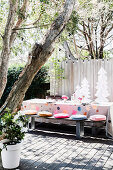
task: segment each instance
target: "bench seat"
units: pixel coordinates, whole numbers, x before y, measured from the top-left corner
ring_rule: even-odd
[[[88,119],[86,120],[73,120],[70,118],[62,118],[46,117],[41,117],[37,115],[29,115],[31,118],[31,129],[35,129],[35,122],[46,123],[60,124],[73,125],[75,126],[76,124],[76,138],[79,139],[83,136],[84,136],[84,126],[88,126],[92,128],[92,135],[95,136],[97,131],[97,128],[101,128],[101,127],[105,126],[106,121],[92,121]]]

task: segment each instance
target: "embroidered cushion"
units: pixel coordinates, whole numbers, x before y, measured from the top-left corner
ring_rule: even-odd
[[[54,117],[57,118],[69,118],[69,115],[64,113],[57,113],[59,114],[55,114]]]
[[[38,115],[42,117],[48,117],[52,116],[52,113],[47,111],[42,111],[38,112]]]
[[[104,115],[92,115],[92,117],[91,115],[89,119],[93,121],[102,121],[106,120],[106,116]]]
[[[74,120],[84,120],[88,118],[84,115],[78,115],[80,114],[76,115],[72,115],[70,118]]]

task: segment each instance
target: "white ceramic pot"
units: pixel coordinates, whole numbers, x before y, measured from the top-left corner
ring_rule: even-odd
[[[6,148],[2,149],[1,154],[3,168],[10,169],[17,168],[19,166],[20,160],[21,147],[21,143],[18,143],[14,145],[7,145]]]

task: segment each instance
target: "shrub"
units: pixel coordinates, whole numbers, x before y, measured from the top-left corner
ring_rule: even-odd
[[[24,137],[25,136],[25,132],[27,132],[28,128],[26,126],[28,122],[28,117],[27,119],[25,113],[24,115],[22,111],[20,111],[17,113],[11,113],[11,112],[8,108],[5,110],[5,114],[3,115],[2,116],[1,120],[0,129],[2,133],[3,135],[4,133],[4,138],[5,140],[6,138],[8,143],[6,144],[11,144],[11,145],[13,144],[20,143]]]
[[[48,68],[45,66],[43,66],[36,75],[31,84],[27,92],[26,91],[25,99],[38,98],[45,98],[47,91],[48,89],[49,91],[49,85],[48,72]],[[0,101],[0,106],[2,106],[6,99],[14,83],[18,78],[18,77],[21,72],[23,68],[23,66],[18,66],[20,67],[14,66],[8,69],[7,84],[4,92],[2,97]]]

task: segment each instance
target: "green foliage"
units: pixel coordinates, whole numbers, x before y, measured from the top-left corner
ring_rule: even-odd
[[[60,79],[65,78],[63,76],[64,70],[65,69],[61,68],[61,64],[60,63],[66,58],[62,56],[64,55],[62,53],[60,57],[59,52],[60,51],[62,50],[59,48],[60,47],[56,45],[54,53],[55,54],[51,56],[49,60],[49,67],[51,68],[49,72],[49,73],[51,77],[51,78],[56,79],[62,80]]]
[[[108,51],[104,50],[103,55],[104,58],[109,58],[113,55],[113,51],[109,52],[111,51]]]
[[[89,52],[86,50],[82,50],[81,52],[81,56],[88,57],[89,56]]]
[[[22,111],[20,111],[17,113],[11,113],[11,112],[8,108],[5,110],[5,114],[1,117],[1,122],[0,126],[1,132],[5,134],[4,138],[8,140],[8,144],[15,144],[21,142],[22,138],[23,139],[25,135],[25,133],[27,130],[26,126],[28,122],[28,117],[27,119],[25,115],[23,115]]]
[[[52,78],[53,75],[53,78],[57,79],[61,80],[60,79],[64,78],[62,75],[64,71],[60,66],[59,62],[60,63],[61,62],[59,58],[58,60],[57,57],[53,57],[52,59],[51,57],[51,61],[53,64],[53,69],[51,69],[51,73],[50,73]]]
[[[57,48],[56,46],[55,52],[56,52],[55,56],[53,56],[49,59],[50,63],[50,69],[49,74],[51,78],[53,85],[53,89],[52,89],[54,93],[54,95],[57,95],[56,90],[59,86],[61,81],[61,80],[65,78],[64,75],[64,70],[61,65],[61,61],[62,62],[64,58],[62,56],[62,59],[59,55],[58,57],[58,50],[56,50]]]
[[[26,93],[25,99],[37,98],[37,97],[41,98],[45,97],[46,93],[49,88],[48,86],[46,90],[46,87],[43,85],[47,83],[49,84],[49,79],[47,82],[48,74],[48,68],[44,66],[43,66],[36,75],[27,92]],[[0,101],[0,105],[4,105],[3,104],[5,101],[14,83],[18,78],[18,77],[21,72],[23,68],[23,67],[21,64],[18,68],[15,64],[15,66],[11,66],[11,68],[9,68],[8,73],[7,79],[8,79],[6,87],[3,95]]]
[[[40,2],[42,2],[46,4],[49,4],[49,1],[47,0],[40,0]]]
[[[46,95],[48,89],[49,91],[50,86],[49,88],[49,82],[48,71],[48,67],[44,66],[39,70],[39,71],[33,80],[32,83],[29,88],[27,92],[26,91],[25,99],[38,98],[44,98]]]
[[[11,58],[15,57],[16,58],[22,56],[23,56],[23,59],[27,57],[26,51],[29,51],[33,45],[35,41],[40,41],[44,35],[47,30],[50,26],[52,22],[58,15],[62,8],[64,1],[64,0],[57,1],[43,0],[29,0],[28,8],[27,8],[25,16],[23,14],[21,9],[23,5],[24,0],[19,0],[18,3],[18,8],[16,12],[16,14],[14,26],[15,27],[17,21],[19,16],[22,19],[24,19],[21,26],[19,27],[24,28],[19,30],[18,29],[18,34],[14,44],[13,45],[11,51]],[[6,26],[9,7],[9,1],[7,0],[1,0],[0,3],[0,31],[1,35],[4,35],[5,26]],[[0,35],[0,53],[2,50],[2,38]]]
[[[79,17],[76,11],[73,11],[69,21],[67,25],[66,26],[66,30],[69,32],[73,35],[74,35],[77,29],[79,18]]]

